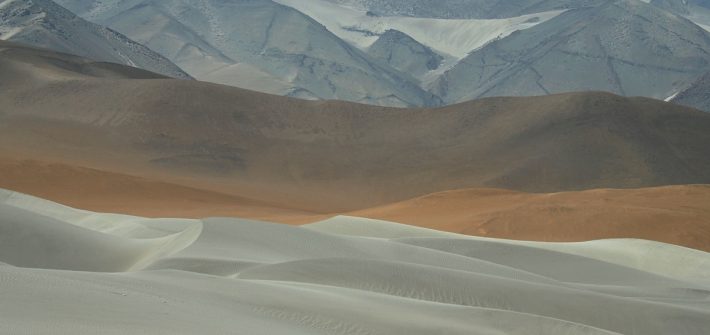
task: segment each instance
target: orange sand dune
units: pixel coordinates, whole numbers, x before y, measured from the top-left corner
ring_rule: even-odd
[[[392,221],[446,231],[479,236],[542,241],[579,241],[610,238],[638,238],[665,242],[710,251],[710,185],[696,185],[633,189],[604,189],[576,192],[536,194],[494,189],[475,189],[441,192],[414,199],[373,208],[354,211],[344,214]],[[112,212],[152,217],[180,217],[193,218],[223,216],[258,219],[291,224],[302,224],[318,221],[340,213],[326,214],[291,208],[283,204],[227,194],[215,190],[206,184],[202,187],[189,187],[170,182],[53,162],[0,158],[0,187],[56,201],[74,207],[103,212]]]
[[[435,229],[471,235],[501,238],[546,241],[579,241],[610,238],[639,238],[675,244],[702,250],[710,251],[710,185],[686,185],[636,189],[602,189],[586,191],[543,194],[534,194],[492,189],[472,189],[443,192],[393,204],[349,213],[351,215],[393,221]]]
[[[288,222],[306,222],[312,220],[313,213],[298,210],[247,198],[140,177],[59,163],[0,158],[0,188],[16,191],[59,202],[69,206],[100,212],[110,212],[152,217],[170,217],[193,218],[223,216],[252,218]]]

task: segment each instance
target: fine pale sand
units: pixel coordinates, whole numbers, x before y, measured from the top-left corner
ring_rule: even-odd
[[[534,243],[470,237],[375,220],[342,216],[300,227],[237,219],[155,219],[81,211],[22,194],[0,190],[0,295],[5,303],[0,303],[2,332],[10,334],[298,334],[569,334],[706,334],[710,326],[710,254],[667,244],[638,240],[607,240],[578,243]]]

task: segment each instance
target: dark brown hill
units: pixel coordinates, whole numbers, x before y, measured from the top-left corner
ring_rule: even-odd
[[[576,93],[528,98],[489,98],[436,109],[392,109],[340,102],[314,102],[262,94],[235,88],[198,82],[163,79],[125,79],[130,78],[155,78],[137,70],[113,65],[107,67],[81,59],[5,43],[0,44],[0,153],[42,160],[46,159],[143,176],[155,176],[224,192],[284,203],[309,210],[332,211],[356,209],[444,190],[485,186],[536,192],[549,192],[602,188],[629,188],[675,184],[710,183],[710,114],[646,98],[626,98],[604,93]]]

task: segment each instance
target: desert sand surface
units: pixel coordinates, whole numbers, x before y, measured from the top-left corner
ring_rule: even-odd
[[[35,196],[51,200],[70,206],[100,212],[106,212],[155,217],[199,218],[204,217],[242,217],[292,223],[306,223],[319,219],[320,214],[292,208],[284,204],[275,204],[218,192],[207,189],[201,189],[157,180],[153,178],[134,176],[61,163],[23,159],[0,157],[0,188],[15,190]]]
[[[71,56],[0,42],[0,154],[19,152],[31,159],[60,161],[97,169],[142,176],[160,176],[168,181],[195,180],[196,184],[211,183],[211,189],[219,192],[279,203],[316,212],[349,211],[453,189],[489,187],[534,192],[553,192],[603,188],[634,188],[676,184],[710,183],[710,114],[656,100],[641,98],[627,98],[599,92],[576,93],[524,98],[488,98],[436,109],[394,109],[331,101],[304,101],[200,82],[165,79],[117,65],[109,66]]]
[[[342,216],[300,227],[239,219],[156,219],[82,211],[16,192],[0,191],[0,297],[13,303],[0,304],[3,332],[10,334],[290,334],[529,334],[706,334],[710,324],[710,255],[704,252],[661,243],[639,240],[606,240],[581,243],[536,243],[472,237],[375,220]]]
[[[637,189],[603,189],[575,192],[539,194],[493,189],[471,189],[441,192],[401,202],[348,212],[314,212],[289,206],[285,203],[268,202],[217,192],[206,183],[200,188],[186,186],[148,177],[128,175],[54,162],[44,162],[33,160],[18,160],[0,157],[0,187],[36,196],[86,210],[152,217],[200,218],[205,217],[237,217],[291,224],[308,224],[342,214],[403,223],[443,231],[476,236],[522,240],[567,242],[617,238],[638,238],[673,244],[710,252],[710,185],[684,185]]]
[[[710,185],[682,185],[637,189],[601,189],[577,192],[538,194],[492,189],[471,189],[441,192],[405,201],[348,213],[348,215],[379,219],[463,234],[488,237],[540,241],[582,241],[615,238],[637,238],[657,241],[710,251]]]

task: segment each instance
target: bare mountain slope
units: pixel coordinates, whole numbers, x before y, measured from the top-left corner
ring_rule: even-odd
[[[2,74],[0,81],[0,88],[9,89],[13,83],[34,84],[48,80],[78,78],[85,79],[89,77],[120,79],[166,79],[166,76],[138,68],[130,67],[108,62],[96,61],[81,57],[17,43],[0,41],[0,56],[2,60],[0,67]],[[31,76],[21,77],[26,74]]]
[[[44,60],[12,55],[13,46],[4,45],[0,65],[4,72],[0,97],[0,145],[3,151],[44,158],[51,157],[81,161],[85,165],[143,174],[158,173],[217,185],[227,192],[248,194],[253,198],[267,198],[309,209],[347,210],[448,189],[483,186],[532,191],[554,191],[612,187],[621,188],[710,182],[710,114],[646,98],[625,98],[605,93],[578,93],[532,98],[492,98],[436,109],[391,109],[341,102],[311,102],[263,94],[218,85],[178,80],[131,80],[83,77]]]
[[[241,0],[228,2],[216,0],[132,0],[104,2],[91,0],[61,0],[63,4],[83,17],[108,26],[152,48],[174,61],[197,79],[272,93],[310,99],[335,99],[390,106],[424,106],[440,104],[440,100],[424,90],[406,76],[386,65],[377,64],[364,53],[340,39],[318,22],[294,9],[268,0]]]
[[[698,75],[710,68],[710,34],[689,20],[640,1],[617,0],[598,6],[571,10],[532,28],[518,32],[475,51],[442,76],[433,90],[449,103],[464,101],[484,96],[535,95],[575,91],[601,90],[629,96],[644,96],[664,99],[694,80]]]
[[[420,43],[409,36],[399,31],[390,29],[384,33],[368,48],[367,53],[373,58],[383,62],[394,68],[411,75],[416,78],[421,77],[430,72],[439,68],[444,60],[444,58],[428,47]]]
[[[527,14],[597,5],[608,0],[326,0],[335,3],[345,5],[368,11],[373,15],[394,16],[402,16],[451,19],[477,19],[508,18]]]
[[[710,29],[710,1],[706,0],[650,0],[650,3],[659,7],[673,12],[688,18],[706,29]]]
[[[710,72],[708,72],[683,91],[672,97],[671,102],[696,108],[710,113]]]
[[[7,0],[0,3],[0,39],[28,44],[68,53],[75,54],[95,60],[120,64],[141,68],[175,78],[191,78],[187,74],[166,58],[142,45],[112,30],[89,22],[82,19],[50,0]]]

